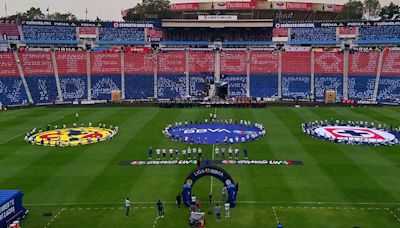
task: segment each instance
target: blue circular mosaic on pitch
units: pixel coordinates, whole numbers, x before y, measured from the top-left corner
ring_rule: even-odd
[[[217,123],[211,123],[209,124],[194,124],[183,126],[173,126],[168,129],[168,137],[172,139],[177,141],[197,144],[219,144],[224,143],[241,143],[255,140],[262,135],[262,130],[254,126],[249,126],[237,124]]]

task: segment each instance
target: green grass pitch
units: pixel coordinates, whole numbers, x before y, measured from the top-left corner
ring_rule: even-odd
[[[23,200],[30,213],[22,223],[24,227],[188,227],[189,212],[187,208],[177,209],[174,203],[175,196],[181,189],[186,176],[195,166],[157,166],[135,167],[118,165],[119,161],[146,160],[148,147],[175,147],[182,148],[186,145],[169,141],[160,133],[168,123],[187,120],[201,120],[207,117],[215,108],[170,109],[150,108],[38,108],[0,112],[0,189],[21,189],[25,194]],[[300,124],[305,121],[334,118],[348,120],[365,120],[400,126],[400,109],[395,107],[373,108],[361,107],[357,108],[269,107],[264,109],[216,109],[219,118],[244,119],[265,124],[268,135],[257,141],[237,146],[248,148],[250,159],[300,160],[304,162],[303,166],[223,166],[240,185],[237,205],[231,212],[231,218],[218,223],[213,215],[206,215],[206,227],[276,227],[277,219],[290,228],[370,227],[400,227],[400,147],[370,147],[335,144],[314,139],[301,132]],[[82,121],[95,123],[102,122],[119,126],[119,135],[111,141],[79,147],[60,148],[27,145],[22,139],[26,131],[52,123],[60,125],[64,123],[72,124],[75,118],[75,112],[79,112]],[[215,178],[211,189],[211,177],[206,177],[197,182],[192,191],[202,200],[202,210],[207,212],[210,207],[207,202],[210,187],[215,200],[220,200],[222,185]],[[157,198],[165,202],[165,217],[157,220],[155,205]],[[124,199],[128,195],[133,201],[133,213],[127,218],[124,214]],[[203,146],[203,157],[211,157],[212,146]],[[48,212],[52,212],[52,216],[43,216]]]

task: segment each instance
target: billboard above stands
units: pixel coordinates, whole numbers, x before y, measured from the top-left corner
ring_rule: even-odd
[[[198,10],[199,8],[200,3],[179,3],[175,4],[171,4],[171,10],[174,11],[191,11]]]
[[[286,2],[286,8],[287,10],[304,11],[312,11],[313,7],[313,4],[311,3],[295,2]]]
[[[286,8],[286,2],[282,2],[281,1],[277,2],[272,2],[272,9],[283,10],[287,9]]]
[[[237,15],[199,15],[198,18],[198,20],[207,21],[232,21],[237,20]]]

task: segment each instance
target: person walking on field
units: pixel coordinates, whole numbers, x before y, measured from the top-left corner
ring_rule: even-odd
[[[130,202],[129,197],[127,197],[125,201],[126,210],[126,214],[127,218],[129,215],[131,204],[131,200]]]
[[[181,193],[178,193],[176,197],[176,199],[177,207],[180,208],[181,202]]]
[[[229,203],[225,203],[224,207],[225,205],[225,216],[226,218],[230,218],[230,204]]]
[[[216,217],[218,222],[221,221],[221,208],[219,204],[217,203],[215,207],[215,211]]]
[[[157,205],[158,214],[158,218],[159,217],[163,218],[164,216],[163,205],[161,201],[159,199],[156,205]]]

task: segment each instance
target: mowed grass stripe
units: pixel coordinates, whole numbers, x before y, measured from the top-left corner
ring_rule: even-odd
[[[396,177],[391,174],[396,173],[400,173],[400,164],[398,159],[389,159],[384,155],[393,155],[394,152],[399,156],[399,152],[394,150],[399,146],[392,147],[388,152],[387,147],[356,146],[352,146],[356,148],[354,148],[353,153],[346,153],[346,155],[354,161],[361,168],[366,172],[377,182],[384,188],[392,195],[396,202],[400,201],[400,196],[399,192],[400,188],[400,180]],[[370,118],[370,115],[358,111],[353,114],[361,119],[365,119],[369,121],[369,122],[373,121],[375,122],[385,120],[380,114],[374,113],[374,118]],[[344,110],[344,115],[348,115],[348,110]],[[388,200],[393,200],[391,199],[385,199]]]
[[[152,166],[140,167],[141,171],[141,175],[137,177],[135,182],[133,182],[129,192],[132,196],[140,201],[152,201],[156,202],[157,199],[161,199],[164,201],[173,201],[176,194],[181,190],[186,176],[195,166],[190,165],[186,166]],[[151,123],[153,127],[153,134],[154,139],[148,143],[147,148],[152,145],[156,144],[158,146],[153,146],[154,152],[157,147],[167,149],[167,160],[169,160],[168,148],[179,148],[180,150],[189,146],[198,148],[200,145],[190,145],[173,142],[162,135],[161,130],[164,129],[167,124],[178,122],[201,120],[205,118],[206,111],[201,109],[162,109],[158,117]],[[155,195],[147,189],[159,189],[158,194]],[[202,150],[204,151],[203,156],[206,156],[207,146],[201,145]],[[128,167],[130,171],[134,173],[139,167]],[[140,153],[147,154],[147,149]],[[209,189],[209,184],[203,188],[205,189]],[[146,184],[147,191],[142,187]],[[156,157],[154,153],[153,160]],[[200,187],[196,185],[198,189]]]
[[[64,178],[71,181],[61,183],[61,191],[68,190],[75,193],[71,196],[65,197],[59,196],[55,194],[47,199],[50,202],[74,202],[90,183],[100,175],[103,169],[110,164],[116,151],[114,150],[114,146],[122,143],[118,140],[119,134],[117,137],[109,142],[104,142],[97,144],[90,145],[79,147],[74,147],[76,153],[74,159],[69,163],[65,165],[59,170],[37,190],[46,190],[52,182],[56,182]],[[121,115],[121,109],[110,109],[102,115],[96,115],[96,119],[101,116],[101,119],[96,120],[96,122],[101,121],[107,124],[107,128],[111,123],[114,127],[116,122],[115,116],[121,119],[127,117],[131,117],[137,115],[137,117],[142,116],[142,114],[138,115],[136,110],[126,115]],[[133,137],[126,133],[124,136]]]
[[[64,148],[46,147],[28,145],[38,154],[42,153],[46,155],[40,159],[39,159],[18,173],[15,178],[10,178],[10,182],[16,182],[26,186],[20,187],[27,193],[26,202],[54,202],[53,198],[62,198],[67,199],[75,195],[71,193],[75,190],[78,192],[79,188],[73,189],[76,185],[78,188],[79,175],[85,175],[85,171],[93,169],[85,164],[79,164],[75,161],[79,161],[79,157],[84,157],[83,161],[90,160],[90,157],[86,157],[86,151],[91,151],[92,145],[77,147]],[[109,114],[103,112],[99,109],[92,109],[87,117],[94,121],[100,121]],[[22,181],[18,178],[24,179],[25,177],[26,181]],[[68,113],[68,108],[64,110]]]
[[[332,170],[328,165],[332,157],[322,160],[316,155],[319,153],[326,153],[325,144],[321,143],[317,144],[311,139],[305,137],[301,131],[301,122],[304,120],[298,116],[297,112],[301,113],[304,119],[313,118],[313,114],[307,113],[304,109],[287,108],[283,109],[273,108],[271,114],[275,116],[278,122],[280,122],[282,126],[276,130],[286,134],[278,143],[294,153],[298,154],[299,158],[305,163],[302,171],[298,172],[298,175],[293,175],[289,187],[294,188],[295,189],[296,197],[295,201],[348,201],[346,194],[342,188],[338,185],[336,177],[332,174]],[[306,179],[302,177],[307,177]]]
[[[346,192],[350,201],[359,202],[375,202],[385,200],[388,202],[395,200],[385,188],[379,183],[379,179],[376,179],[374,173],[370,172],[374,170],[367,170],[363,168],[364,166],[359,157],[364,155],[362,153],[358,153],[353,150],[349,150],[344,148],[353,148],[358,149],[363,148],[363,150],[368,150],[368,147],[357,146],[337,144],[338,143],[325,142],[325,153],[314,153],[314,155],[318,155],[322,158],[323,157],[330,158],[331,163],[325,165],[327,170],[331,170],[331,174],[341,188],[347,188]],[[352,113],[345,113],[349,109],[344,109],[339,111],[333,109],[333,112],[339,120],[352,115]],[[374,199],[371,195],[374,192],[379,192],[382,198],[378,199]],[[304,109],[304,112],[314,111],[316,109]],[[350,118],[358,118],[353,116]]]
[[[120,161],[127,161],[138,157],[144,151],[140,151],[140,147],[143,146],[143,142],[137,140],[137,138],[147,126],[151,125],[151,121],[157,118],[158,111],[150,109],[140,109],[134,116],[128,112],[124,114],[125,118],[119,125],[120,131],[119,135],[116,139],[111,141],[108,148],[104,148],[103,153],[110,154],[110,158],[101,171],[96,176],[90,184],[88,184],[79,196],[78,199],[94,202],[115,201],[123,201],[127,194],[125,189],[129,189],[135,178],[131,178],[132,172],[126,169],[131,167],[118,166]],[[111,185],[113,189],[118,189],[118,191],[105,191],[99,192],[98,189],[105,189],[110,187]],[[136,175],[141,175],[141,171],[133,173]]]
[[[11,179],[18,175],[19,172],[25,172],[25,169],[28,169],[31,173],[31,166],[35,167],[37,166],[36,162],[38,161],[39,163],[53,156],[52,153],[59,150],[59,148],[51,147],[41,147],[39,146],[26,144],[22,138],[19,137],[11,142],[3,145],[2,148],[6,153],[2,154],[0,162],[0,171],[4,171],[0,179],[0,183],[5,182],[9,179]],[[63,117],[65,118],[72,113],[67,112],[71,110],[64,110],[67,114]],[[31,119],[31,122],[35,123],[39,122],[35,119]],[[41,109],[41,113],[46,111]]]

